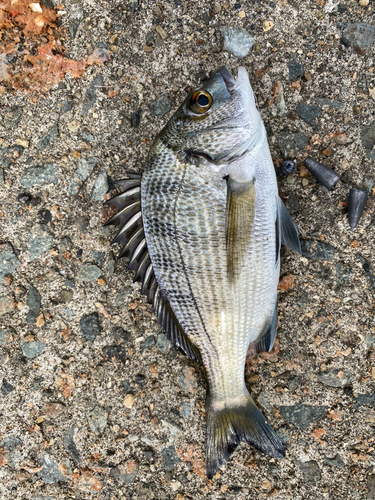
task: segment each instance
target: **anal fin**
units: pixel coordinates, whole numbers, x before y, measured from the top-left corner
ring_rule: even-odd
[[[278,318],[278,312],[277,303],[276,303],[274,311],[271,322],[265,330],[260,336],[255,343],[255,349],[257,353],[264,352],[269,352],[272,348],[276,337],[276,333]]]
[[[281,198],[279,198],[279,208],[278,215],[280,220],[281,236],[281,241],[285,247],[298,253],[301,254],[301,249],[300,242],[297,229],[290,215]]]

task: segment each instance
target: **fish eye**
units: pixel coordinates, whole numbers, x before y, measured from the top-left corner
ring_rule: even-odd
[[[207,91],[201,90],[197,90],[199,91],[194,92],[190,99],[189,104],[190,109],[195,113],[202,114],[206,112],[211,108],[213,100],[211,95]]]

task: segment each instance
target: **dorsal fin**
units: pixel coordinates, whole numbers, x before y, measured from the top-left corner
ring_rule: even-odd
[[[124,244],[117,258],[126,257],[130,259],[127,269],[135,272],[134,280],[142,283],[141,293],[147,296],[148,302],[152,305],[159,324],[174,347],[196,361],[201,361],[198,349],[192,345],[179,324],[170,306],[168,299],[163,297],[160,289],[157,284],[148,250],[144,233],[141,209],[141,178],[139,174],[128,173],[130,178],[113,182],[125,191],[123,191],[104,203],[107,205],[114,205],[119,211],[107,221],[104,225],[116,225],[119,230],[112,242]]]

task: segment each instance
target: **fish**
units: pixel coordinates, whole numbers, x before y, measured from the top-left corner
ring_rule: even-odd
[[[113,242],[123,244],[119,257],[129,258],[128,269],[135,271],[134,280],[142,283],[141,291],[152,305],[159,324],[173,345],[191,359],[203,364],[208,384],[206,403],[206,474],[210,480],[230,456],[241,441],[272,457],[282,459],[285,455],[282,444],[274,431],[256,405],[245,384],[245,361],[249,346],[256,352],[269,352],[274,344],[277,326],[277,288],[280,271],[280,247],[282,242],[289,250],[301,253],[298,231],[278,192],[276,177],[264,127],[246,69],[240,66],[236,78],[224,65],[190,93],[158,135],[152,146],[142,175],[130,174],[128,179],[118,181],[122,192],[106,202],[119,210],[106,224],[117,224],[119,231]]]

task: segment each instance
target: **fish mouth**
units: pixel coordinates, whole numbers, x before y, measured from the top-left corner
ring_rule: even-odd
[[[232,93],[235,87],[237,82],[235,78],[231,73],[226,66],[222,66],[219,70],[219,72],[223,79],[227,89],[229,93]]]

